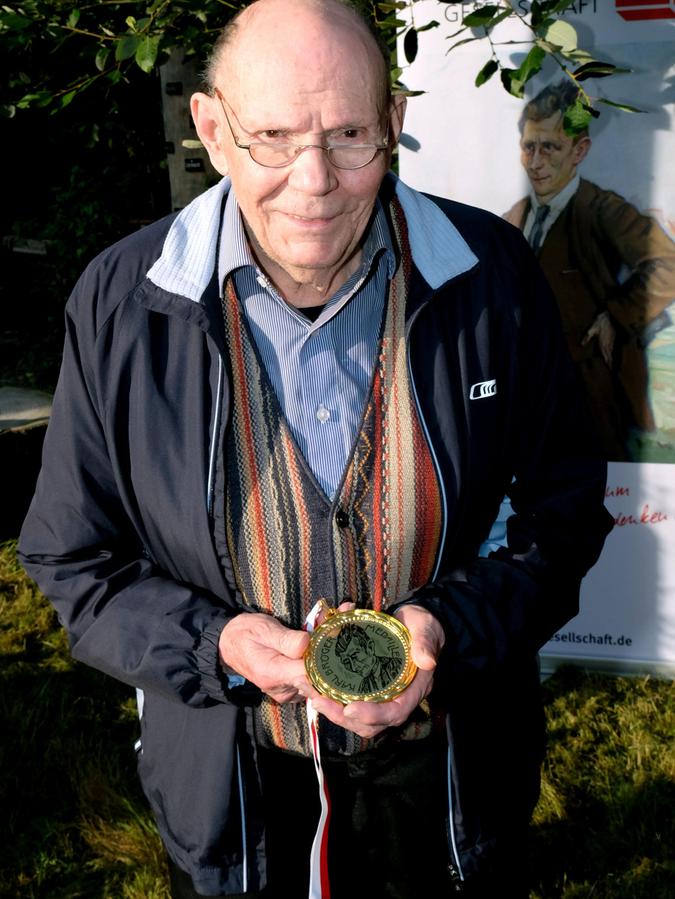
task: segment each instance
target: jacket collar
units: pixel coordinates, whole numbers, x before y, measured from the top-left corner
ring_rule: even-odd
[[[160,257],[149,270],[147,277],[156,286],[171,293],[186,297],[195,302],[200,302],[216,268],[223,202],[230,188],[230,180],[224,177],[219,183],[198,197],[178,214],[167,235]],[[413,263],[433,290],[469,270],[477,263],[477,259],[453,224],[433,201],[409,187],[391,173],[387,177],[388,186],[393,187],[406,217]]]

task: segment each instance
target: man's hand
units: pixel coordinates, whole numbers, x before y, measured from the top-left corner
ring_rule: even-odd
[[[311,688],[308,694],[316,710],[336,724],[365,738],[372,738],[388,727],[402,724],[431,690],[436,662],[445,639],[441,624],[432,614],[420,607],[411,604],[403,606],[394,615],[407,626],[411,634],[411,653],[418,670],[412,683],[403,693],[391,701],[380,703],[360,701],[353,702],[345,706],[326,697]]]
[[[303,696],[298,689],[300,685],[305,694],[309,685],[306,677],[303,656],[310,639],[308,633],[288,628],[273,617],[262,613],[242,613],[234,618],[224,627],[219,639],[219,654],[223,663],[257,686],[278,703],[302,701]]]
[[[608,367],[612,369],[615,338],[615,329],[607,312],[602,312],[596,318],[586,333],[582,341],[582,346],[587,345],[593,338],[597,338],[599,347],[603,358]]]

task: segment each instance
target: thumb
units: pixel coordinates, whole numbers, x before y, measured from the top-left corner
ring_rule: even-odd
[[[413,605],[408,605],[400,609],[396,616],[409,628],[411,636],[411,653],[412,659],[418,668],[429,671],[436,667],[436,661],[445,640],[445,634],[439,621],[429,612]]]
[[[284,627],[280,633],[277,648],[280,653],[290,659],[300,659],[304,654],[310,640],[310,636],[307,632],[291,629]]]
[[[420,669],[429,671],[435,669],[437,662],[437,655],[440,648],[437,641],[429,642],[424,635],[413,641],[411,652],[412,660]]]

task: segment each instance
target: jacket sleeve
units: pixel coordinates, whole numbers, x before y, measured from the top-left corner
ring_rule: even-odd
[[[435,681],[444,689],[454,674],[493,672],[512,665],[527,664],[560,627],[578,612],[579,589],[583,576],[596,561],[613,522],[604,505],[607,465],[597,454],[580,382],[565,346],[555,302],[530,251],[519,236],[510,242],[516,288],[510,327],[502,314],[496,332],[499,346],[492,349],[490,358],[502,360],[498,378],[503,405],[492,441],[483,436],[472,446],[471,437],[460,455],[467,470],[459,473],[464,492],[458,501],[457,547],[448,549],[441,575],[403,599],[429,609],[443,624],[447,639]],[[510,497],[513,514],[508,518],[505,544],[483,558],[479,553],[505,492]]]
[[[586,241],[586,245],[579,248],[581,259],[588,255],[590,247],[610,247],[609,253],[625,264],[626,276],[602,297],[607,311],[629,336],[641,336],[646,327],[675,301],[675,243],[652,217],[642,214],[624,199],[609,191],[599,191],[588,209],[588,219],[596,233],[585,235],[585,224],[580,230],[579,238]],[[592,259],[587,259],[592,277],[597,277],[593,270]],[[607,275],[602,282],[611,284],[614,280]],[[605,260],[595,258],[596,266],[602,266]],[[578,219],[583,213],[583,206],[576,214]]]
[[[18,554],[21,562],[57,610],[60,621],[68,633],[73,657],[135,687],[158,691],[181,702],[197,706],[226,701],[226,680],[218,664],[218,635],[235,610],[210,592],[171,578],[151,560],[123,502],[106,441],[100,385],[92,370],[92,349],[97,331],[96,312],[90,300],[96,279],[91,270],[83,276],[66,309],[66,337],[62,366],[43,452],[43,462],[34,497],[20,535]]]

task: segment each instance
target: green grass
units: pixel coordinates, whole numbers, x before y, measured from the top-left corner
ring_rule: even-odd
[[[128,689],[72,661],[54,612],[17,566],[12,543],[0,548],[0,704],[4,740],[0,744],[0,802],[4,811],[0,836],[0,897],[66,899],[167,899],[168,893],[161,845],[136,780],[133,744],[137,735],[135,705]],[[530,862],[535,887],[531,899],[673,899],[675,895],[675,684],[668,681],[603,676],[569,668],[560,670],[544,684],[550,738],[541,799],[535,815]]]
[[[129,689],[71,660],[64,634],[52,609],[18,567],[12,543],[0,550],[0,705],[3,739],[0,743],[0,804],[4,811],[0,833],[0,897],[70,899],[81,897],[120,899],[165,899],[167,895],[162,848],[136,780],[134,743],[137,736],[135,704]]]

